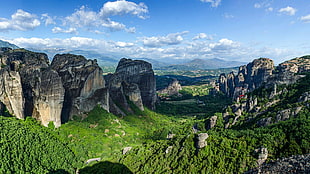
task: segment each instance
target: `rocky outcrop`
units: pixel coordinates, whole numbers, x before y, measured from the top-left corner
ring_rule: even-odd
[[[206,129],[209,130],[213,128],[214,127],[215,127],[217,119],[217,116],[212,116],[210,119],[206,120]]]
[[[173,81],[168,85],[169,86],[163,89],[158,91],[159,94],[162,95],[172,96],[173,95],[180,95],[179,92],[181,89],[182,91],[182,88],[178,80],[177,79],[173,79]]]
[[[0,57],[1,66],[0,71],[1,78],[0,79],[0,115],[10,114],[22,119],[26,116],[31,116],[40,121],[44,126],[48,126],[49,122],[53,122],[56,128],[71,119],[75,115],[83,117],[96,106],[99,105],[106,110],[121,115],[126,115],[123,109],[130,112],[129,100],[141,110],[143,110],[145,106],[154,109],[156,100],[155,79],[151,64],[144,61],[135,61],[128,59],[123,59],[120,61],[115,74],[108,76],[109,84],[107,86],[104,79],[102,70],[98,65],[96,60],[88,60],[82,56],[68,54],[56,55],[51,64],[46,54],[33,52],[22,49],[13,50],[1,48]]]
[[[11,114],[17,117],[18,118],[23,119],[24,117],[24,101],[22,87],[21,79],[19,73],[15,71],[9,71],[9,68],[2,68],[4,69],[0,69],[0,77],[1,75],[0,82],[0,93],[1,111],[0,115],[5,115],[6,110]]]
[[[62,83],[65,90],[62,111],[62,122],[67,122],[70,118],[71,120],[73,115],[83,115],[83,113],[88,112],[93,109],[97,105],[99,105],[108,111],[109,105],[108,99],[109,95],[107,88],[105,87],[105,83],[104,79],[102,75],[103,73],[101,69],[98,65],[95,60],[88,60],[84,57],[70,54],[63,54],[61,55],[55,55],[50,67],[57,72],[61,78]]]
[[[267,82],[267,80],[272,74],[274,68],[274,64],[272,60],[267,58],[258,58],[260,59],[256,59],[252,62],[245,66],[241,66],[237,75],[235,77],[234,73],[231,73],[226,76],[225,74],[221,74],[218,81],[219,81],[219,87],[220,91],[221,91],[228,96],[232,97],[235,99],[239,97],[242,97],[246,93],[252,91],[257,88],[261,86],[262,84]]]
[[[41,122],[44,126],[48,126],[49,122],[53,122],[55,126],[55,127],[59,127],[61,124],[61,112],[63,107],[64,97],[64,90],[61,79],[56,71],[49,69],[47,70],[42,72],[39,78],[40,80],[38,85],[33,88],[34,89],[34,93],[33,108],[32,117],[36,118],[36,119],[41,121]]]
[[[109,110],[113,113],[118,114],[126,114],[120,111],[122,110],[118,107],[114,107],[118,105],[127,112],[132,112],[130,107],[128,101],[129,100],[135,104],[139,109],[144,110],[143,105],[151,109],[155,109],[155,104],[157,96],[156,95],[156,85],[154,73],[151,64],[147,62],[140,60],[134,60],[122,58],[120,61],[114,74],[105,77],[109,87],[110,93],[112,93],[111,98],[111,106],[114,106]]]
[[[196,147],[199,149],[203,148],[203,147],[207,146],[207,144],[205,140],[210,136],[206,133],[201,133],[197,135],[196,139],[197,139],[196,143]]]
[[[123,156],[124,155],[132,149],[132,147],[125,147],[122,152]]]
[[[254,169],[248,170],[250,171],[245,172],[245,174],[270,174],[268,173],[277,174],[283,174],[296,173],[305,174],[310,173],[310,154],[307,154],[303,155],[297,155],[286,158],[279,159],[270,161],[270,162],[259,167]]]
[[[11,81],[10,89],[9,93],[5,92],[8,97],[12,96],[12,101],[15,100],[14,104],[8,104],[4,98],[3,102],[11,114],[19,118],[23,118],[26,116],[31,116],[41,121],[43,125],[47,126],[50,121],[54,122],[55,127],[59,127],[61,123],[61,111],[63,103],[64,90],[58,73],[49,68],[49,61],[46,54],[27,51],[27,50],[20,49],[18,50],[9,50],[3,53],[1,57],[1,62],[5,70],[3,76],[5,78],[7,73],[15,81]],[[0,79],[6,83],[10,81],[10,80],[6,78]]]

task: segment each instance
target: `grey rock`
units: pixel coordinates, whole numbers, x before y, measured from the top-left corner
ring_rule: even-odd
[[[125,147],[123,150],[122,154],[124,155],[132,149],[132,147]]]
[[[197,135],[196,140],[197,138],[196,146],[199,150],[200,149],[206,146],[208,144],[204,141],[210,136],[206,133],[201,133]]]
[[[206,121],[206,126],[207,130],[209,130],[213,128],[214,127],[215,127],[217,120],[217,116],[212,116],[211,118]]]
[[[175,95],[180,95],[179,92],[181,89],[182,91],[182,88],[178,80],[177,79],[173,79],[173,81],[168,85],[169,86],[161,90],[157,91],[159,94],[164,95],[162,94],[170,96]]]
[[[61,54],[63,55],[56,54],[51,64],[51,68],[57,72],[61,78],[65,91],[62,112],[62,122],[66,122],[71,119],[73,115],[83,115],[84,112],[88,112],[96,106],[99,105],[107,110],[109,109],[108,91],[105,85],[105,81],[102,75],[102,70],[94,60],[88,60],[84,57],[70,54]]]
[[[106,77],[110,92],[114,94],[111,97],[111,101],[118,104],[122,106],[123,109],[127,110],[127,112],[131,112],[128,102],[125,96],[127,91],[127,96],[130,96],[132,93],[132,101],[138,101],[134,104],[138,103],[138,107],[142,109],[139,99],[141,96],[142,104],[150,109],[155,109],[155,103],[157,98],[156,91],[156,85],[154,73],[151,64],[147,62],[140,60],[134,60],[122,58],[119,63],[114,74]],[[134,86],[136,90],[129,94],[127,88],[127,83],[130,86]],[[138,94],[138,88],[140,91],[140,97]],[[115,111],[109,110],[113,113]]]

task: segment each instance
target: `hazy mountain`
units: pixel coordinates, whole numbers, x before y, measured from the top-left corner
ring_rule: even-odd
[[[186,63],[170,65],[158,68],[160,70],[184,70],[189,71],[193,70],[206,69],[212,69],[225,68],[241,66],[247,63],[236,61],[228,61],[220,59],[216,59],[216,58],[214,59],[195,59],[190,61]]]
[[[15,45],[5,41],[0,40],[0,47],[8,47],[14,49],[18,49],[19,47]]]

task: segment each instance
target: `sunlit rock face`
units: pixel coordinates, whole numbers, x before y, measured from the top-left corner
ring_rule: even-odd
[[[236,98],[241,95],[243,95],[247,92],[252,91],[257,88],[261,86],[262,84],[267,82],[267,80],[273,73],[274,68],[274,64],[272,60],[267,58],[259,58],[250,63],[245,66],[241,66],[237,75],[234,75],[234,73],[226,74],[228,75],[222,74],[220,75],[219,79],[219,83],[220,91],[221,91],[228,96],[235,98]]]
[[[105,109],[109,111],[109,104],[108,100],[109,94],[107,89],[105,85],[105,81],[102,75],[102,69],[98,65],[96,61],[92,60],[88,60],[84,57],[70,54],[63,54],[61,55],[55,55],[55,56],[51,65],[51,68],[57,72],[61,78],[62,83],[65,90],[63,106],[62,111],[62,122],[66,122],[71,119],[73,115],[83,115],[84,112],[88,112],[93,109],[97,105],[99,105]]]
[[[156,83],[154,73],[151,64],[147,62],[139,60],[134,60],[122,58],[120,61],[114,74],[106,77],[109,86],[111,101],[119,105],[124,109],[131,112],[129,105],[127,100],[129,100],[135,104],[139,109],[144,110],[143,105],[151,109],[155,109],[156,95]],[[112,108],[111,112],[117,112],[118,109]]]

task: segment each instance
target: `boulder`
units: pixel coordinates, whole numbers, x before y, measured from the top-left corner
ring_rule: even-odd
[[[217,116],[212,116],[211,118],[206,121],[206,129],[209,130],[213,128],[214,127],[215,127],[217,119]]]
[[[196,147],[199,149],[200,149],[206,146],[208,144],[204,141],[210,136],[206,133],[201,133],[197,135],[196,139],[197,139],[196,143]]]

